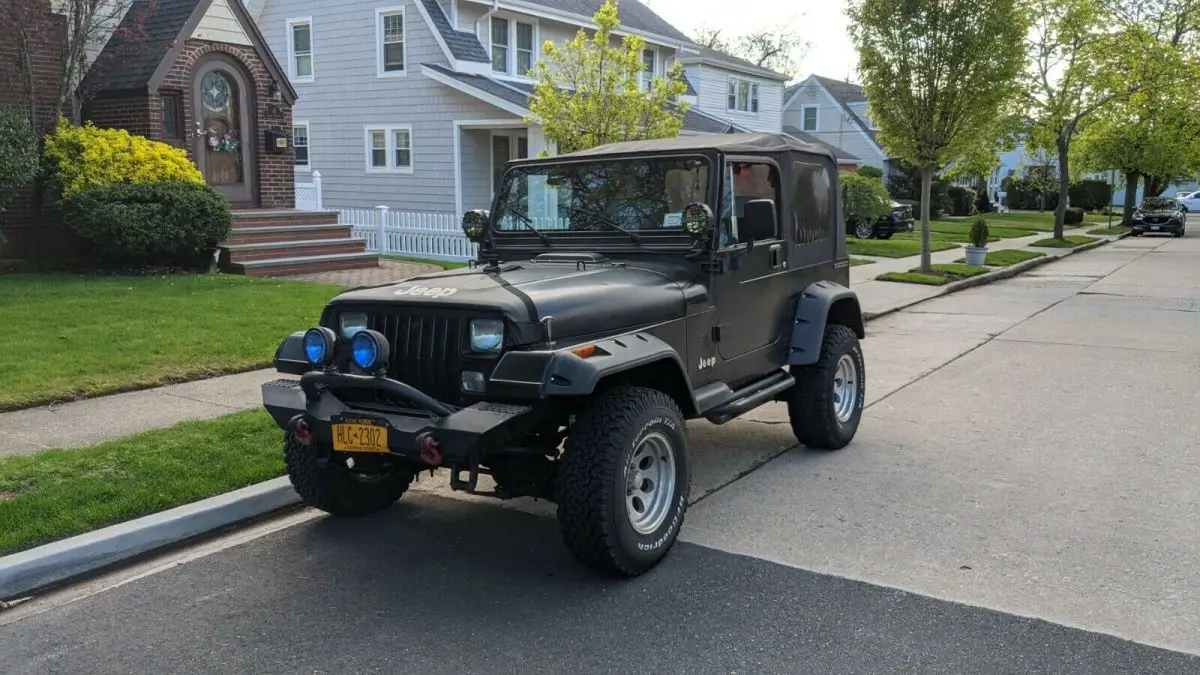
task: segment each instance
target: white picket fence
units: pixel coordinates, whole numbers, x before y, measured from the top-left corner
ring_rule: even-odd
[[[311,181],[306,183],[300,182],[295,182],[295,208],[302,210],[318,211],[323,209],[322,181],[320,172],[314,169],[311,174]]]
[[[478,246],[468,240],[461,230],[460,217],[452,213],[394,211],[385,205],[371,209],[348,208],[335,209],[339,214],[339,222],[351,226],[353,236],[364,240],[368,251],[437,260],[461,262],[475,259],[478,254]]]

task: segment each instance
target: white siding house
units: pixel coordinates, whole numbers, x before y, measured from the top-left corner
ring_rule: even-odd
[[[679,60],[685,67],[686,77],[696,91],[696,104],[700,111],[745,130],[780,134],[782,130],[782,110],[785,84],[788,76],[762,68],[750,62],[708,48],[700,47],[695,52],[682,54]]]
[[[813,75],[787,88],[783,104],[782,121],[784,132],[803,138],[808,136],[840,150],[839,158],[853,158],[861,165],[874,166],[888,174],[887,155],[877,141],[875,129],[868,118],[866,98],[860,86],[851,83]]]

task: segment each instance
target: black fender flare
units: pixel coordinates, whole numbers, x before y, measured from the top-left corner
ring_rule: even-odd
[[[277,372],[286,374],[301,375],[315,369],[307,360],[304,344],[304,338],[306,331],[298,331],[290,334],[279,344],[273,359],[273,364]]]
[[[575,353],[576,346],[552,351],[516,351],[503,354],[488,381],[488,394],[521,399],[537,399],[584,396],[592,394],[603,379],[644,366],[662,363],[677,374],[689,400],[679,403],[688,403],[692,409],[696,408],[695,397],[685,370],[676,350],[659,338],[643,331],[580,344],[579,347],[594,347],[594,353],[585,358]]]
[[[845,325],[851,328],[859,339],[865,339],[865,324],[857,294],[848,287],[829,281],[818,281],[807,286],[796,300],[788,360],[788,365],[806,365],[814,363],[818,360],[827,324],[832,323]]]

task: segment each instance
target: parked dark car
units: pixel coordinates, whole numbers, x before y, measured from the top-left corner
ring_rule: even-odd
[[[914,228],[914,218],[911,206],[892,201],[890,213],[878,219],[873,223],[860,223],[853,228],[852,234],[858,239],[888,239],[896,233],[911,232]]]
[[[290,480],[305,504],[339,516],[361,516],[389,508],[421,472],[449,469],[452,489],[477,494],[480,474],[490,475],[496,486],[489,496],[542,498],[556,503],[560,532],[567,549],[584,565],[629,577],[652,569],[672,547],[683,525],[693,471],[686,420],[723,424],[774,400],[786,405],[793,435],[808,448],[832,451],[850,444],[862,417],[865,390],[864,319],[849,273],[836,159],[828,149],[772,134],[723,134],[614,144],[551,158],[508,162],[490,209],[465,213],[463,232],[479,246],[479,259],[468,267],[342,293],[327,305],[317,326],[287,336],[275,355],[276,370],[300,377],[263,384],[263,405],[285,434],[283,452]]]
[[[1139,236],[1145,233],[1169,233],[1177,237],[1183,237],[1185,232],[1187,212],[1177,200],[1164,197],[1147,197],[1133,214],[1131,229],[1131,236]]]

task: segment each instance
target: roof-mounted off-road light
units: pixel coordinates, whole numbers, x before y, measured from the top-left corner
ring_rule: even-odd
[[[369,373],[380,373],[386,371],[390,346],[386,338],[379,332],[367,329],[356,333],[351,341],[351,350],[352,360],[359,369]]]
[[[330,364],[334,357],[334,347],[336,343],[336,335],[333,330],[325,327],[314,327],[306,331],[304,338],[304,349],[307,360],[312,365],[324,367]]]
[[[692,240],[694,248],[706,249],[712,242],[712,234],[715,224],[715,219],[712,209],[704,202],[694,202],[686,205],[683,210],[683,227]]]

